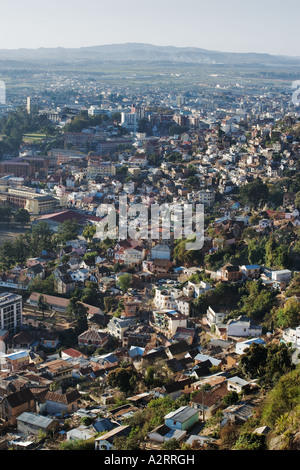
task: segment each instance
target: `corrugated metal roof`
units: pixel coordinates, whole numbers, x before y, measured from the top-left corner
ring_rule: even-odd
[[[51,419],[53,418],[46,417],[32,413],[27,412],[23,412],[17,419],[19,421],[33,425],[40,428],[46,428],[56,420]]]

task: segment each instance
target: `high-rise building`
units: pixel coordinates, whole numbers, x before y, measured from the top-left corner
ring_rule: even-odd
[[[22,323],[22,296],[12,293],[0,293],[0,330],[6,330],[10,333],[14,333],[21,327]]]

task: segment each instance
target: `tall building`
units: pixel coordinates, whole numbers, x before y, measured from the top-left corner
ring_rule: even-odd
[[[0,330],[6,330],[10,333],[14,333],[21,327],[22,323],[22,296],[12,293],[0,293]]]

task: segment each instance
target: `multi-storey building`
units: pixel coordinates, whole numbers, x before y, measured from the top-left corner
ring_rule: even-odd
[[[14,333],[21,327],[22,323],[22,296],[16,294],[10,293],[0,293],[0,330],[6,330],[10,333]]]
[[[175,335],[177,328],[182,327],[187,328],[187,317],[176,311],[168,310],[161,310],[159,311],[153,311],[153,318],[150,322],[150,326],[151,326],[158,332],[162,334],[168,338],[172,338]]]

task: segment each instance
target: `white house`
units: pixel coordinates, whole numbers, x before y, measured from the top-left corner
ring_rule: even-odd
[[[208,325],[210,326],[214,325],[218,325],[223,324],[225,318],[228,313],[229,312],[222,311],[218,312],[214,310],[210,305],[207,310],[206,316]]]
[[[228,378],[227,381],[227,387],[228,391],[235,391],[236,393],[240,393],[251,383],[237,376],[233,376],[235,377]]]
[[[169,246],[167,245],[161,245],[159,244],[157,245],[151,249],[151,258],[152,260],[157,259],[166,259],[170,260],[170,256],[171,250]]]
[[[240,316],[235,320],[229,320],[227,324],[227,337],[257,337],[261,335],[262,331],[262,327],[257,325],[253,323],[252,319],[244,316]]]
[[[79,282],[84,283],[89,277],[89,270],[83,268],[75,271],[70,271],[71,278],[76,282]]]
[[[273,281],[282,282],[289,282],[291,279],[292,273],[291,271],[287,269],[282,269],[284,270],[280,270],[272,271],[271,276]]]
[[[289,328],[284,330],[282,336],[281,341],[285,343],[291,343],[295,348],[300,349],[300,326],[299,326],[295,328]]]
[[[245,351],[250,347],[252,343],[260,344],[264,345],[266,343],[260,338],[252,338],[250,339],[245,341],[239,342],[236,343],[235,352],[240,355],[244,354]]]

